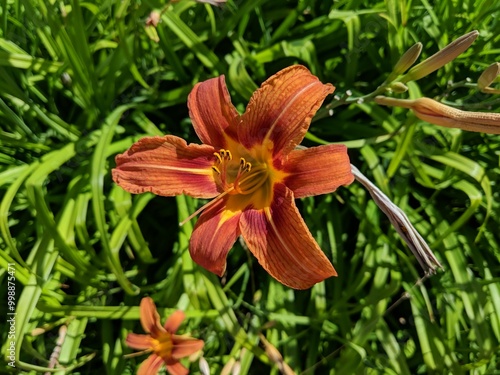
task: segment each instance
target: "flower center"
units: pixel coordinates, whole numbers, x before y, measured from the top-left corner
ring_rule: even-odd
[[[162,334],[158,337],[152,340],[152,346],[153,352],[159,356],[164,359],[170,359],[173,347],[173,343],[171,339],[171,335],[167,332]]]
[[[214,175],[214,179],[221,191],[219,195],[190,215],[180,223],[181,226],[205,210],[214,205],[222,199],[226,199],[225,210],[235,212],[243,210],[247,207],[251,206],[256,209],[261,209],[269,206],[272,200],[273,192],[273,183],[283,181],[287,174],[274,168],[271,156],[272,145],[268,142],[258,147],[254,147],[251,151],[245,149],[240,145],[236,143],[232,144],[233,153],[229,149],[221,149],[217,152],[214,152],[214,164],[212,168]],[[234,153],[236,157],[232,158]]]
[[[259,162],[250,156],[240,157],[238,161],[234,159],[232,153],[228,150],[222,149],[218,152],[214,152],[215,160],[215,164],[211,167],[216,175],[216,182],[223,191],[229,194],[240,194],[245,195],[253,193],[261,187],[269,179],[269,171],[266,163]]]

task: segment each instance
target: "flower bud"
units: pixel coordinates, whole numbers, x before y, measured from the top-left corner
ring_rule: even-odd
[[[146,23],[147,26],[152,26],[157,27],[157,26],[161,19],[161,13],[157,10],[155,10],[151,12],[145,23]]]
[[[159,36],[155,27],[151,25],[147,25],[146,27],[145,25],[145,31],[148,38],[157,43],[160,41]]]
[[[277,348],[273,345],[266,339],[264,335],[260,334],[259,337],[264,346],[266,354],[271,361],[277,364],[282,362],[283,360],[281,353],[277,350]]]
[[[479,78],[477,83],[478,87],[482,92],[494,94],[500,94],[500,90],[492,89],[494,88],[489,87],[496,79],[500,74],[500,63],[497,62],[492,64],[483,72]]]
[[[235,366],[236,361],[235,358],[231,357],[222,369],[220,373],[220,375],[230,375],[234,366]]]
[[[468,48],[472,44],[479,34],[478,30],[474,30],[460,37],[436,53],[417,65],[410,69],[410,71],[401,78],[401,82],[405,83],[409,81],[416,80],[428,75],[454,59]]]
[[[291,368],[286,362],[282,362],[280,367],[279,365],[279,368],[280,372],[284,375],[295,375],[295,373]]]
[[[157,43],[159,42],[159,37],[156,28],[161,19],[161,14],[159,11],[155,10],[150,13],[150,14],[148,18],[146,19],[145,24],[145,31],[148,37],[152,40]]]
[[[396,106],[411,109],[417,117],[425,121],[436,125],[453,128],[457,128],[468,131],[488,133],[493,134],[500,134],[500,113],[463,111],[443,104],[429,98],[421,98],[413,100],[408,100],[384,97],[385,96],[378,96],[374,99],[376,103],[389,106]]]
[[[281,373],[285,375],[295,375],[295,372],[284,361],[282,356],[278,349],[267,340],[263,334],[259,334],[260,339],[265,348],[265,352],[268,357],[272,362],[276,364]]]
[[[207,361],[206,360],[202,355],[199,360],[199,365],[200,373],[203,375],[210,375],[210,368]]]
[[[408,91],[408,87],[404,84],[400,82],[392,82],[388,87],[392,92],[397,93],[403,93],[407,91]]]
[[[402,74],[413,65],[419,56],[422,50],[422,43],[418,42],[408,49],[401,57],[394,67],[390,77],[394,76],[394,78]]]

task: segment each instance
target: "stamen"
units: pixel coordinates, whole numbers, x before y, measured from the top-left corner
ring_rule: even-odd
[[[213,154],[216,158],[218,163],[218,167],[212,165],[212,170],[218,174],[220,179],[220,184],[224,191],[227,187],[227,162],[232,161],[232,155],[230,151],[224,149],[220,149],[219,152],[214,152]]]
[[[225,192],[229,192],[232,194],[249,194],[254,192],[260,188],[267,178],[268,176],[267,166],[258,164],[254,166],[243,157],[239,157],[239,166],[231,162],[233,157],[231,151],[226,149],[220,149],[219,151],[213,153],[216,159],[212,169],[217,176],[216,179],[217,185]]]
[[[232,160],[232,155],[230,151],[229,150],[221,149],[219,151],[220,157],[222,157],[222,159],[226,159],[230,161]],[[220,162],[222,162],[221,160]]]
[[[217,157],[219,164],[222,164],[222,160],[221,155],[217,152],[212,153]]]
[[[238,193],[243,194],[249,194],[254,192],[263,185],[262,184],[267,180],[268,171],[266,167],[262,166],[256,166],[252,174],[246,174],[244,178],[239,181],[238,185],[235,184],[235,188]],[[251,163],[250,166],[251,169]]]
[[[222,163],[222,170],[220,176],[221,183],[224,190],[226,190],[226,186],[227,182],[226,178],[227,172],[227,163]]]
[[[131,353],[123,355],[124,358],[131,358],[143,355],[144,354],[150,353],[154,350],[151,348],[150,348],[143,350],[143,351]]]
[[[235,191],[241,194],[241,190],[239,188],[239,181],[242,174],[246,172],[248,173],[251,169],[251,163],[246,161],[242,156],[240,159],[240,166],[237,174],[234,180],[233,185]]]
[[[190,215],[185,219],[181,222],[180,221],[179,226],[182,226],[196,216],[206,209],[212,206],[226,195],[233,191],[234,189],[235,188],[231,187],[203,206]]]

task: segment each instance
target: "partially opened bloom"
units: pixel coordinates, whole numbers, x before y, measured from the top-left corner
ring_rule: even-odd
[[[160,318],[155,305],[151,298],[147,297],[141,300],[140,309],[140,318],[142,327],[147,334],[141,334],[129,333],[126,339],[126,345],[134,349],[151,352],[150,356],[141,364],[137,373],[139,375],[152,375],[157,373],[164,363],[168,372],[173,375],[184,375],[189,373],[188,369],[179,362],[179,359],[192,355],[203,348],[204,342],[201,340],[175,334],[185,317],[184,313],[179,310],[175,312],[168,318],[163,326],[160,323]]]
[[[290,287],[304,289],[337,273],[308,230],[295,204],[293,199],[332,192],[342,185],[350,184],[354,180],[345,145],[327,145],[305,149],[295,149],[306,133],[312,118],[327,95],[335,91],[332,85],[322,83],[303,66],[292,66],[281,71],[267,80],[253,95],[244,114],[240,115],[232,104],[223,76],[197,84],[189,95],[188,104],[194,128],[203,145],[188,144],[182,139],[172,135],[143,138],[123,154],[116,157],[116,167],[113,171],[114,181],[126,190],[133,193],[151,192],[165,196],[184,194],[199,198],[215,198],[195,213],[202,212],[197,222],[190,241],[189,250],[195,262],[222,277],[226,267],[226,256],[238,237],[242,235],[251,251],[266,270],[277,280]]]

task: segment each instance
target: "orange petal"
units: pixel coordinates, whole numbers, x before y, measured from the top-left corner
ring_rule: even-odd
[[[152,192],[158,195],[169,196],[184,194],[200,198],[211,198],[218,194],[211,167],[214,163],[213,147],[205,145],[188,144],[182,139],[175,136],[168,135],[163,137],[147,137],[140,140],[124,153],[116,156],[116,168],[112,170],[113,180],[124,189],[132,193]]]
[[[142,326],[146,333],[150,333],[153,338],[165,333],[165,330],[160,323],[160,317],[157,311],[154,301],[150,297],[142,298],[140,305],[140,318]]]
[[[163,359],[155,354],[151,354],[140,366],[137,372],[137,375],[157,375],[157,374],[161,367],[163,363]]]
[[[320,146],[301,150],[294,150],[288,155],[288,159],[284,167],[284,171],[289,173],[284,182],[287,187],[293,191],[295,198],[300,198],[308,196],[330,193],[334,191],[340,186],[350,184],[355,180],[351,170],[348,153],[345,145],[330,145]]]
[[[173,361],[173,362],[166,365],[168,373],[171,375],[187,375],[189,372],[190,371],[179,362],[177,361]]]
[[[259,262],[269,274],[283,284],[296,289],[306,289],[331,276],[336,276],[336,272],[328,259],[319,247],[306,226],[294,202],[294,196],[291,190],[287,188],[282,184],[276,184],[274,190],[274,198],[270,207],[259,210],[247,210],[243,212],[240,221],[240,228],[243,236],[251,252],[255,255]]]
[[[131,333],[129,333],[126,338],[125,342],[127,346],[133,349],[140,350],[144,350],[152,348],[151,337],[152,336],[146,335]]]
[[[174,346],[172,350],[172,358],[177,359],[183,358],[191,355],[197,352],[203,348],[204,344],[203,340],[196,339],[189,337],[185,337],[177,335],[173,335],[172,339]]]
[[[308,69],[303,66],[295,65],[282,70],[264,82],[259,90],[254,93],[242,118],[242,123],[238,128],[238,138],[248,150],[253,146],[271,141],[269,147],[273,147],[273,155],[281,153],[286,154],[296,147],[302,140],[309,127],[312,118],[321,105],[326,96],[334,91],[334,87],[330,84],[322,84],[316,76],[312,75]]]
[[[175,333],[185,318],[185,315],[183,311],[179,310],[177,310],[169,316],[164,325],[165,330],[170,333]]]
[[[223,276],[226,266],[226,258],[229,251],[239,235],[240,234],[238,226],[241,211],[231,211],[226,208],[226,198],[219,201],[202,213],[197,222],[191,237],[189,248],[192,259],[201,266],[214,273],[220,276]]]
[[[195,85],[188,98],[188,106],[190,115],[195,131],[202,142],[209,145],[216,147],[217,149],[226,147],[226,142],[224,134],[228,127],[239,122],[240,115],[232,104],[230,96],[225,83],[224,75],[199,83]]]

